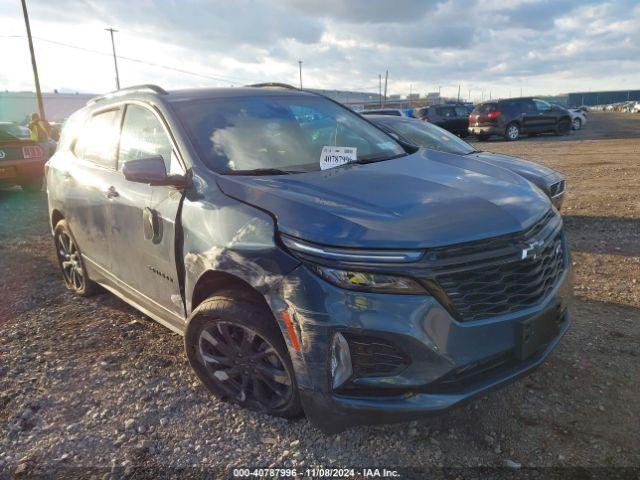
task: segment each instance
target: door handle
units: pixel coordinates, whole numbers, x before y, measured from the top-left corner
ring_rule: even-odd
[[[105,196],[110,199],[115,198],[119,196],[119,194],[115,188],[114,186],[110,186],[105,193]]]

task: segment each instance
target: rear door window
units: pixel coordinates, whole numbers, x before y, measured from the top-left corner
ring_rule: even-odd
[[[454,107],[454,110],[457,117],[467,117],[469,116],[469,112],[466,107],[461,107],[463,106],[459,107]]]
[[[102,166],[110,168],[115,168],[115,156],[118,140],[118,130],[120,114],[120,109],[113,109],[93,115],[84,126],[79,135],[73,150],[75,154],[83,159]]]
[[[447,118],[452,118],[456,116],[456,115],[455,111],[453,107],[436,107],[436,112],[439,116]]]

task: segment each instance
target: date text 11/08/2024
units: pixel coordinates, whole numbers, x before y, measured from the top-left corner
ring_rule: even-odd
[[[233,478],[293,478],[297,477],[312,478],[399,478],[400,474],[397,470],[382,468],[309,468],[304,469],[288,468],[241,468],[233,470]]]

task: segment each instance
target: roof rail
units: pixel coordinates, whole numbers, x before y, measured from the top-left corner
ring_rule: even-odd
[[[264,83],[260,83],[248,85],[245,86],[247,87],[260,88],[282,88],[292,90],[300,90],[300,89],[291,85],[283,83],[277,82],[266,82]]]
[[[130,92],[139,91],[151,91],[155,93],[167,96],[168,92],[162,88],[156,85],[152,84],[142,84],[123,88],[100,96],[95,97],[89,100],[86,105],[91,105],[100,101],[110,98],[116,97]]]

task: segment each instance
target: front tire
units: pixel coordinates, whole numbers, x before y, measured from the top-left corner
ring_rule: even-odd
[[[217,397],[249,409],[287,418],[299,417],[302,412],[298,389],[291,360],[281,333],[270,311],[265,307],[237,297],[236,293],[231,291],[218,294],[205,300],[193,313],[185,334],[185,348],[189,363],[202,383]]]
[[[505,132],[505,137],[504,135],[505,140],[510,141],[515,141],[519,139],[520,135],[520,128],[518,124],[516,123],[511,123],[506,127]]]
[[[556,136],[564,136],[568,135],[571,129],[571,122],[568,120],[561,120],[558,124],[554,132]]]
[[[580,130],[582,127],[582,123],[581,119],[576,117],[576,118],[573,119],[572,124],[572,129],[576,131]]]
[[[81,253],[66,221],[62,219],[56,226],[54,232],[54,239],[58,261],[62,272],[65,285],[68,289],[79,295],[87,297],[93,295],[97,290],[97,284],[89,279],[88,275],[84,266]]]

